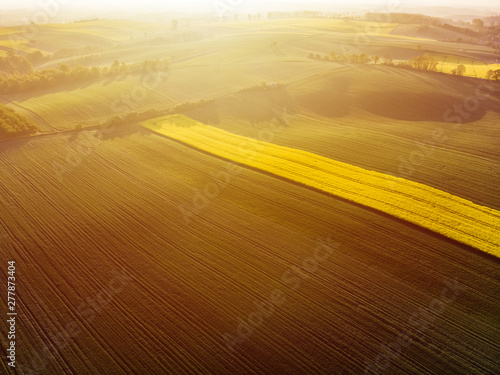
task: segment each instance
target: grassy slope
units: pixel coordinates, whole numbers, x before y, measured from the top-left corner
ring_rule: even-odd
[[[69,86],[67,92],[63,86],[56,92],[45,92],[41,95],[31,98],[29,94],[18,95],[16,103],[33,111],[58,130],[66,130],[73,129],[76,124],[83,122],[89,126],[98,124],[112,116],[139,109],[145,109],[156,106],[168,107],[177,103],[166,94],[146,85],[140,85],[139,77],[131,77],[126,80],[106,80],[77,88]],[[136,90],[141,86],[141,91]]]
[[[16,42],[11,47],[15,49],[26,50],[25,47],[18,48],[18,43],[24,44],[28,44],[28,40],[24,41],[23,33],[30,35],[37,43],[36,49],[47,52],[53,52],[63,49],[70,49],[81,48],[88,45],[112,46],[118,43],[129,40],[132,37],[141,37],[146,33],[157,32],[162,25],[151,23],[144,23],[128,21],[110,20],[101,20],[97,21],[54,24],[43,24],[27,27],[20,27],[0,28],[0,45],[8,46],[12,39]]]
[[[179,204],[192,211],[193,189],[213,182],[212,174],[226,170],[227,163],[132,126],[112,135],[58,184],[49,163],[64,159],[70,143],[67,136],[42,137],[24,145],[22,141],[12,142],[0,152],[0,190],[4,196],[0,226],[9,236],[2,239],[1,262],[17,259],[21,318],[18,327],[22,342],[17,351],[21,366],[35,357],[28,349],[39,351],[56,343],[52,338],[73,321],[82,329],[66,348],[53,351],[44,372],[57,373],[65,371],[110,373],[173,373],[178,368],[187,373],[328,373],[362,373],[365,359],[374,360],[379,353],[379,345],[392,342],[403,329],[421,335],[408,322],[409,316],[440,295],[446,279],[454,278],[469,287],[434,320],[430,328],[392,363],[391,371],[402,373],[434,372],[464,374],[494,373],[500,334],[495,313],[500,289],[500,264],[476,253],[467,247],[378,213],[248,170],[242,170],[210,205],[192,216],[188,225],[178,210]],[[221,336],[226,332],[236,333],[237,317],[245,317],[255,309],[253,302],[267,299],[274,287],[283,290],[287,302],[231,354]],[[317,237],[329,237],[340,244],[338,250],[295,290],[281,280],[284,271],[313,255]],[[123,269],[135,279],[91,320],[88,304],[83,317],[77,307],[109,286],[113,271]]]
[[[427,25],[426,27],[422,27],[422,25],[406,24],[402,24],[396,26],[391,32],[392,34],[413,37],[425,38],[437,40],[456,40],[458,39],[476,41],[476,38],[467,36],[450,30],[445,29],[441,27]]]
[[[122,21],[103,21],[87,22],[65,25],[51,25],[40,27],[37,47],[49,50],[79,46],[93,45],[105,48],[103,52],[90,57],[76,57],[61,59],[48,63],[43,67],[50,68],[60,63],[77,64],[81,62],[99,65],[109,65],[115,60],[133,63],[156,58],[168,58],[172,60],[172,74],[168,82],[156,88],[175,102],[227,95],[241,88],[263,81],[279,81],[288,82],[307,77],[311,72],[318,73],[334,69],[333,65],[314,66],[305,58],[309,52],[327,54],[334,49],[340,54],[346,51],[384,56],[390,55],[395,59],[407,59],[424,53],[415,49],[418,40],[399,40],[387,34],[394,25],[384,25],[376,34],[371,27],[369,33],[359,40],[359,30],[365,30],[362,23],[333,20],[324,20],[318,25],[311,20],[280,20],[263,22],[196,25],[173,32],[160,24],[129,23]],[[75,86],[69,86],[61,95],[53,97],[42,91],[8,98],[29,109],[46,114],[57,128],[64,128],[64,123],[68,122],[69,128],[82,120],[81,114],[63,109],[69,105],[66,92],[74,90]],[[93,108],[91,117],[96,120],[116,114],[110,108],[113,101],[110,96],[130,95],[130,84],[137,84],[137,78],[127,78],[119,90],[116,84],[111,92],[102,87],[102,94],[96,94],[97,85],[79,88],[75,92],[81,107]],[[438,50],[447,54],[460,47],[447,43],[427,42],[424,51]],[[138,104],[136,110],[142,110],[161,103],[160,97],[153,96]],[[185,33],[197,34],[200,40],[189,42],[178,42]],[[118,44],[113,35],[125,32],[133,38]],[[467,70],[468,74],[483,74],[477,68]],[[192,78],[197,82],[197,91],[190,84]],[[473,54],[465,54],[468,59],[478,58]],[[165,38],[163,42],[158,42],[157,37]],[[36,107],[40,101],[42,108]]]
[[[116,114],[115,108],[122,108],[120,111],[143,110],[153,106],[167,108],[180,102],[193,101],[215,97],[221,97],[264,80],[277,81],[288,81],[292,79],[305,78],[312,73],[318,73],[317,67],[306,68],[297,74],[298,67],[302,68],[303,64],[279,57],[269,46],[269,35],[256,40],[254,36],[241,39],[232,37],[219,38],[211,44],[203,43],[192,44],[182,48],[173,48],[167,44],[151,53],[151,48],[128,49],[121,51],[130,58],[136,52],[135,60],[142,61],[146,59],[179,57],[172,60],[171,71],[167,78],[162,81],[160,85],[154,88],[145,87],[147,94],[146,100],[133,100],[132,105],[125,104],[124,96],[130,97],[134,88],[142,82],[138,76],[123,77],[112,83],[106,81],[80,87],[71,86],[58,88],[54,90],[12,95],[10,99],[27,108],[36,112],[59,129],[72,129],[75,123],[83,121],[89,123],[95,122]],[[328,71],[331,67],[325,66],[320,70]],[[119,105],[112,106],[116,99],[120,101]],[[196,90],[192,83],[196,81]]]

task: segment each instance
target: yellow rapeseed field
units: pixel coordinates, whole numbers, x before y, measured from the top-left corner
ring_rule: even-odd
[[[489,70],[495,70],[500,69],[500,64],[489,64],[482,61],[470,59],[471,58],[462,58],[457,56],[443,55],[435,55],[433,54],[428,56],[436,58],[439,62],[437,67],[438,71],[449,74],[460,65],[462,65],[466,68],[464,76],[469,77],[482,78],[482,79],[486,78],[486,75]]]
[[[201,123],[182,115],[173,115],[154,119],[144,122],[143,126],[166,136],[197,148],[228,159],[293,181],[387,213],[429,229],[499,257],[500,255],[500,212],[493,209],[475,204],[467,200],[419,183],[353,166],[303,151],[285,147],[236,135]]]

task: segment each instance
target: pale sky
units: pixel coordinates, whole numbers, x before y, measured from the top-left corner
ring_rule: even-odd
[[[400,12],[432,14],[426,9],[420,7],[437,6],[456,8],[451,12],[446,11],[431,15],[448,16],[452,14],[485,16],[500,14],[500,0],[475,0],[473,4],[468,0],[0,0],[0,24],[8,25],[15,24],[24,24],[34,19],[40,24],[48,21],[42,21],[48,15],[49,21],[70,19],[103,18],[123,18],[140,13],[157,13],[183,12],[210,14],[219,17],[223,15],[228,16],[232,14],[265,13],[269,11],[284,11],[307,10],[322,11],[341,14],[352,12],[359,14],[364,14],[368,12]],[[22,9],[22,12],[2,16],[1,9]]]
[[[471,0],[343,0],[275,0],[0,0],[0,9],[5,8],[22,8],[39,9],[57,2],[59,7],[82,8],[97,8],[121,10],[136,10],[161,9],[168,10],[175,9],[180,7],[201,10],[209,10],[213,8],[218,1],[219,4],[226,3],[230,7],[236,9],[241,8],[250,9],[254,6],[264,7],[267,4],[275,3],[295,4],[300,3],[307,4],[304,8],[319,3],[325,3],[331,5],[337,5],[345,8],[351,5],[356,6],[365,5],[368,7],[390,7],[390,4],[395,4],[399,1],[403,7],[408,6],[416,7],[421,6],[440,6],[473,8],[482,7],[486,7],[497,8],[500,14],[500,0],[475,0],[472,4]]]

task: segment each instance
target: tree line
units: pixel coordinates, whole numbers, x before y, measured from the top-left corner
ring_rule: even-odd
[[[101,125],[107,128],[113,128],[116,126],[120,126],[136,122],[144,121],[153,118],[162,116],[182,113],[201,108],[213,103],[218,99],[202,99],[197,101],[189,101],[178,104],[168,109],[160,109],[154,108],[139,112],[128,112],[124,114],[112,116]]]
[[[335,52],[330,52],[330,54],[324,55],[309,53],[308,58],[319,61],[334,62],[343,62],[353,64],[367,64],[372,63],[381,65],[407,69],[419,70],[424,71],[437,72],[438,68],[439,60],[431,56],[425,55],[419,56],[406,61],[401,61],[396,64],[393,61],[391,57],[385,57],[382,59],[378,56],[369,56],[365,54],[352,54],[348,53],[339,55]],[[489,70],[484,77],[487,80],[491,80],[500,81],[500,69],[496,70]],[[457,76],[464,76],[466,72],[466,68],[464,64],[460,64],[451,70],[451,74]]]
[[[66,64],[60,64],[57,68],[32,71],[28,73],[20,74],[0,74],[0,93],[8,94],[24,92],[28,92],[44,88],[51,88],[72,83],[81,83],[94,81],[109,77],[122,76],[124,77],[130,74],[139,75],[155,72],[164,71],[169,69],[169,60],[147,60],[141,63],[129,65],[123,62],[115,61],[109,66],[100,67],[96,66],[92,67],[88,67],[80,65],[72,67]]]
[[[0,75],[5,74],[17,75],[22,74],[28,74],[33,72],[33,66],[32,61],[23,56],[17,55],[11,51],[9,51],[8,55],[4,57],[0,57]]]
[[[335,52],[332,51],[327,55],[322,56],[318,54],[309,53],[308,58],[320,61],[335,62],[342,62],[358,64],[367,64],[372,61],[376,64],[379,62],[380,58],[379,56],[369,56],[365,54],[353,54],[347,53],[339,55]]]
[[[90,46],[86,46],[81,48],[59,50],[51,55],[47,54],[45,55],[39,50],[23,55],[18,55],[15,51],[11,50],[8,51],[8,55],[4,57],[0,57],[0,74],[4,73],[13,75],[28,74],[34,72],[34,67],[52,60],[76,56],[94,54],[103,51],[102,48]]]
[[[384,13],[370,12],[365,15],[365,21],[384,23],[411,24],[432,25],[437,26],[441,26],[441,19],[436,17],[428,16],[420,14],[398,13]]]
[[[36,132],[38,130],[36,126],[26,117],[16,112],[12,109],[0,103],[0,137],[9,137],[22,134],[28,134]]]

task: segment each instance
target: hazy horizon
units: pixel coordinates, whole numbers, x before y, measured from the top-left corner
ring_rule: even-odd
[[[108,11],[113,10],[117,12],[140,11],[184,11],[209,12],[224,4],[234,12],[275,10],[281,7],[285,10],[289,8],[316,9],[324,8],[329,11],[334,7],[344,10],[348,8],[358,9],[367,7],[367,11],[374,9],[385,11],[409,8],[434,7],[467,8],[466,9],[488,8],[493,11],[498,8],[498,0],[479,0],[473,5],[463,0],[452,1],[437,1],[425,0],[421,1],[409,0],[393,1],[383,0],[355,0],[351,1],[325,0],[308,2],[303,0],[273,1],[257,0],[185,0],[180,3],[176,1],[158,1],[150,0],[125,2],[114,0],[104,2],[97,0],[21,0],[17,1],[9,0],[0,4],[0,10],[20,10],[51,9],[55,6],[60,8],[73,9],[84,9],[96,11]]]

